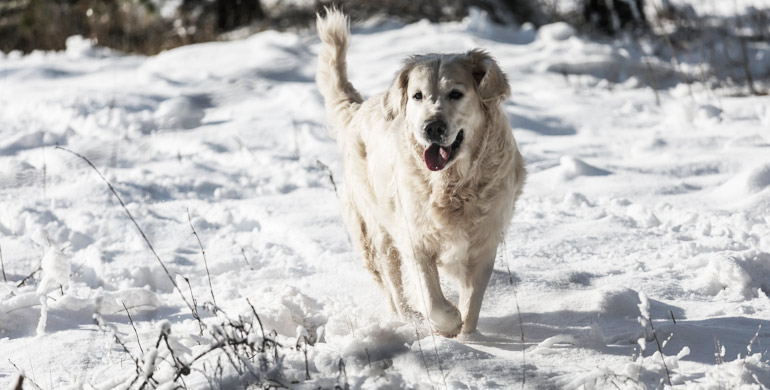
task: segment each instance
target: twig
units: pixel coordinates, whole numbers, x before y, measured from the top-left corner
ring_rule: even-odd
[[[414,326],[415,328],[415,332],[416,340],[420,354],[421,358],[426,369],[426,373],[431,384],[431,387],[433,387],[433,380],[432,380],[425,355],[421,345],[419,332],[418,329],[416,322],[413,321]]]
[[[754,344],[759,336],[762,326],[762,324],[761,323],[758,327],[757,331],[752,338],[747,346],[747,357],[751,355],[752,349],[753,344]]]
[[[193,306],[189,303],[184,294],[152,245],[145,233],[139,225],[128,209],[116,190],[112,185],[95,166],[89,159],[82,155],[69,149],[57,145],[55,149],[63,150],[80,158],[86,162],[99,176],[119,202],[125,212],[136,228],[159,263],[184,302],[192,312]],[[199,323],[201,321],[199,317],[198,319]]]
[[[680,77],[683,82],[687,85],[689,95],[692,101],[695,102],[695,98],[692,89],[690,80],[685,75],[682,69],[678,54],[669,35],[665,30],[663,25],[661,21],[661,11],[658,6],[654,1],[653,3],[654,9],[656,13],[656,20],[660,29],[662,30],[664,41],[668,47],[671,52],[672,58],[675,68],[676,72]]]
[[[254,270],[254,268],[253,268],[248,260],[247,255],[246,257],[245,251],[243,247],[241,247],[241,251],[243,258],[244,261],[251,270]]]
[[[17,284],[17,287],[21,287],[38,272],[41,271],[42,267],[41,265],[37,265],[39,266],[34,270]]]
[[[714,344],[715,350],[715,356],[716,364],[720,366],[723,362],[718,340],[717,341],[716,335],[713,335]]]
[[[637,34],[632,40],[636,45],[639,51],[642,55],[642,60],[645,66],[650,83],[655,96],[656,106],[660,107],[660,96],[659,96],[657,79],[655,76],[649,57],[645,52],[644,49],[639,41],[639,37]]]
[[[175,363],[175,366],[179,365],[182,367],[177,367],[182,375],[185,376],[189,375],[191,371],[190,367],[187,365],[180,359],[175,356],[173,349],[172,349],[168,340],[168,333],[161,331],[161,337],[164,341],[167,348],[172,358]]]
[[[742,64],[745,72],[748,85],[750,91],[753,95],[758,96],[760,95],[759,91],[755,88],[754,84],[754,80],[750,69],[749,62],[750,61],[749,57],[745,38],[741,30],[743,29],[741,17],[737,10],[737,2],[734,0],[733,2],[736,9],[736,22],[738,29],[738,37],[740,44],[742,55]]]
[[[191,311],[192,315],[199,323],[200,335],[203,335],[204,328],[206,328],[201,319],[197,307],[197,301],[194,296],[194,295],[189,279],[182,275],[182,277],[188,285],[190,291],[192,302],[192,306]]]
[[[26,377],[23,372],[14,362],[9,359],[8,360],[19,373],[20,375],[15,387],[14,386],[14,390],[22,390],[23,386],[22,385],[23,381]],[[36,384],[33,379],[29,378],[29,381],[32,386],[37,389],[41,389],[41,387]]]
[[[511,284],[516,306],[520,333],[520,341],[522,353],[522,377],[521,388],[524,389],[526,382],[526,348],[522,318],[515,284],[510,269],[507,257],[507,242],[503,234],[503,259],[505,263],[508,274],[509,286]]]
[[[306,376],[306,380],[312,380],[309,371],[309,365],[307,353],[307,346],[309,342],[307,336],[303,335],[300,337],[298,337],[295,349],[299,350],[301,346],[300,345],[301,340],[303,345],[302,347],[302,351],[304,355],[305,369]],[[367,355],[368,357],[368,350]]]
[[[139,335],[131,316],[128,308],[125,304],[125,303],[121,298],[121,303],[125,310],[131,325],[135,333],[136,339],[137,339],[137,343],[142,354],[144,354],[144,351],[141,344]]]
[[[659,339],[653,325],[652,319],[648,317],[648,320],[652,333],[657,345],[658,350],[660,353],[662,362],[665,368],[668,385],[670,386],[672,385],[670,376],[670,372],[665,361],[665,359]]]
[[[338,382],[343,379],[344,387],[339,385],[339,384],[335,386],[335,389],[339,389],[348,390],[349,388],[347,377],[346,366],[343,359],[341,357],[338,364],[339,369],[340,373],[339,371]]]
[[[43,197],[46,198],[47,196],[47,166],[45,158],[45,148],[41,146],[42,158],[43,162],[42,173],[42,175]]]
[[[139,368],[138,359],[135,357],[133,355],[117,334],[116,330],[106,323],[102,317],[99,313],[94,313],[93,318],[98,328],[103,331],[110,333],[118,344],[122,347],[123,351],[136,363],[137,368],[137,372],[139,372]]]
[[[338,198],[339,196],[337,188],[332,171],[328,166],[319,160],[317,160],[316,163],[319,168],[325,170],[328,174],[329,179],[334,189],[336,195],[337,195]]]
[[[295,159],[298,160],[300,159],[299,138],[299,131],[297,123],[296,118],[292,117],[292,123],[294,139],[294,147]]]
[[[7,282],[7,279],[4,267],[3,257],[2,254],[2,247],[0,244],[0,267],[2,270],[3,278],[4,282]]]
[[[671,310],[669,310],[670,315],[672,320],[675,325],[676,323],[676,322],[673,311]]]
[[[14,387],[14,390],[23,390],[23,383],[25,376],[22,374],[20,374]]]
[[[254,307],[248,298],[246,298],[247,304],[251,307],[252,311],[256,318],[260,328],[262,335],[262,344],[263,350],[267,339],[262,322]]]
[[[213,290],[213,286],[211,281],[210,274],[204,249],[201,240],[192,223],[191,218],[189,211],[189,208],[186,208],[187,215],[189,224],[192,230],[193,235],[195,236],[198,242],[202,255],[207,275],[210,288],[210,291],[214,305],[217,306],[215,296]]]

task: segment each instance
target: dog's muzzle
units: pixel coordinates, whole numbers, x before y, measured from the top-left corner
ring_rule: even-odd
[[[457,135],[455,140],[451,145],[445,146],[441,145],[438,143],[433,143],[424,150],[424,160],[428,169],[432,171],[440,171],[450,162],[457,152],[464,138],[464,131],[460,130]]]

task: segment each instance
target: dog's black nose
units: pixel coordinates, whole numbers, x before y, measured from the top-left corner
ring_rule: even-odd
[[[444,143],[446,136],[446,124],[443,120],[439,119],[435,119],[425,123],[424,128],[425,133],[428,140],[437,143]]]

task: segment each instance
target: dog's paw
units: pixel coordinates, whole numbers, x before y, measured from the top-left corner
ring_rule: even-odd
[[[463,323],[461,315],[459,311],[455,306],[448,302],[443,305],[436,305],[431,311],[429,318],[431,323],[436,331],[443,336],[451,338],[460,333]]]

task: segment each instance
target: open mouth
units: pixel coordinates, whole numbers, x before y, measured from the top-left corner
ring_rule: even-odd
[[[455,140],[450,146],[443,146],[436,143],[433,143],[424,150],[424,160],[428,169],[432,171],[440,171],[453,159],[463,140],[464,136],[463,130],[460,130],[457,135]]]

